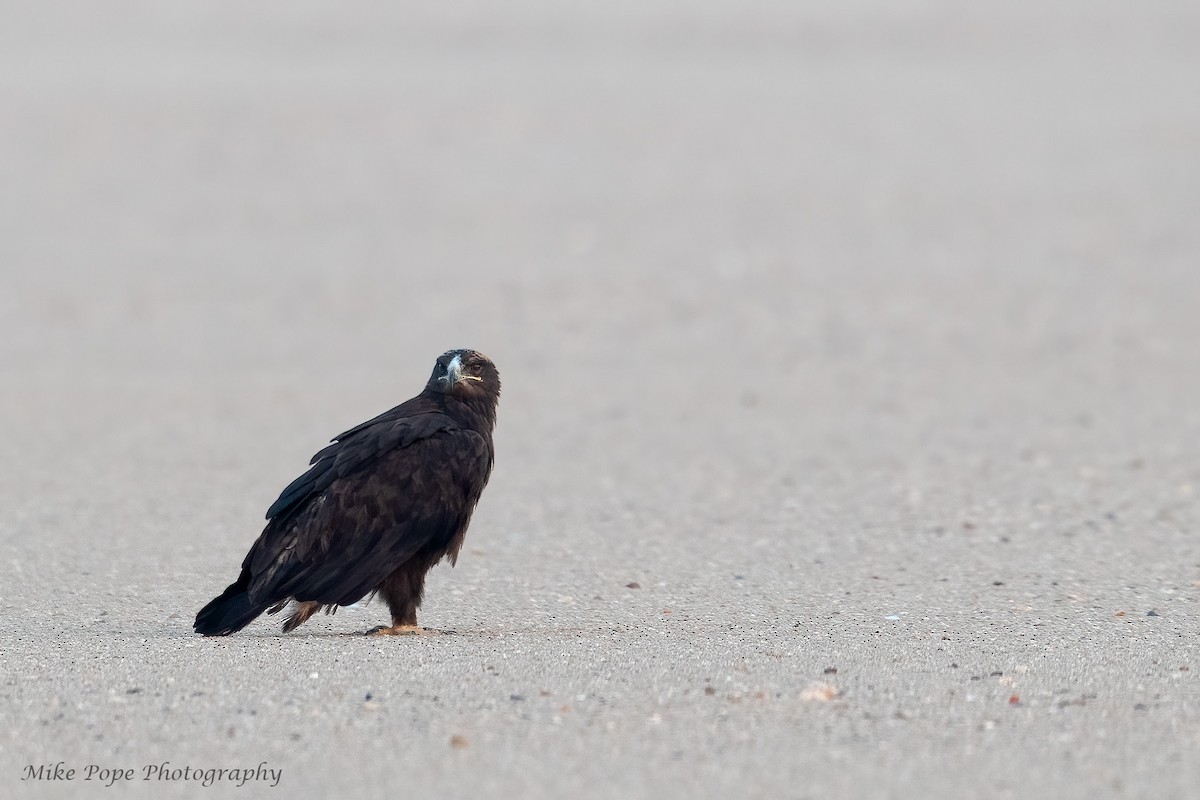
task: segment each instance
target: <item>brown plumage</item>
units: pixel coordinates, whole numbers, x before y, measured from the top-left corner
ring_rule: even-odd
[[[387,634],[420,632],[416,622],[426,572],[445,555],[454,564],[474,508],[495,463],[492,436],[501,384],[493,362],[474,350],[452,350],[439,357],[430,380],[420,395],[341,434],[312,458],[310,469],[286,488],[267,512],[268,524],[246,556],[238,579],[197,614],[194,630],[205,635],[227,635],[239,630],[265,611],[276,614],[292,599],[299,604],[282,629],[289,632],[323,608],[329,613],[377,592],[389,604],[393,626],[371,632]]]

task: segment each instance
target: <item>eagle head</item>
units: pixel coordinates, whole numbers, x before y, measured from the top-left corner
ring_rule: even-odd
[[[490,359],[481,353],[468,349],[449,350],[438,358],[429,382],[429,389],[457,396],[469,397],[480,396],[499,396],[500,383],[497,369]]]

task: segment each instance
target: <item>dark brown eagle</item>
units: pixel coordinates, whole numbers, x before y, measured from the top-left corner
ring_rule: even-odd
[[[244,560],[238,580],[196,614],[195,631],[208,636],[228,635],[243,628],[264,611],[275,614],[292,600],[298,604],[282,628],[291,631],[324,607],[328,613],[377,593],[387,601],[393,624],[368,633],[391,635],[423,632],[416,619],[427,571],[445,555],[455,564],[469,521],[494,465],[493,432],[500,389],[498,372],[490,359],[473,350],[451,350],[438,358],[429,382],[418,396],[341,434],[312,458],[309,470],[290,484],[266,512],[268,523]]]

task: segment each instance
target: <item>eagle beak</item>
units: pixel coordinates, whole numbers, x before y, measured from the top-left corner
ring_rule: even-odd
[[[461,357],[457,355],[447,364],[447,370],[446,375],[440,377],[439,380],[446,382],[448,387],[455,385],[462,378],[461,369]]]

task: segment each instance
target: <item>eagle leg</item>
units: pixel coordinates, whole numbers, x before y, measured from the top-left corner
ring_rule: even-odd
[[[423,594],[425,575],[436,559],[417,557],[410,560],[396,570],[378,587],[377,591],[387,604],[392,618],[392,627],[382,626],[367,632],[372,635],[409,635],[429,632],[417,624],[417,610],[421,603]]]

